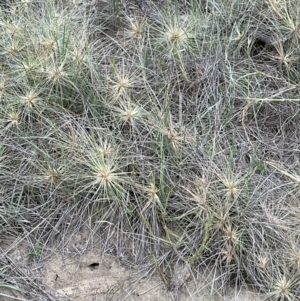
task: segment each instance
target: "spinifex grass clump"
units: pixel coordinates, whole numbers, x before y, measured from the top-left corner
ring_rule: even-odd
[[[213,275],[211,290],[212,297],[224,294],[227,285],[254,287],[269,300],[296,300],[299,295],[300,229],[299,193],[300,173],[298,161],[299,153],[299,12],[297,1],[205,1],[165,1],[161,4],[144,1],[139,6],[116,1],[108,2],[52,1],[12,1],[11,6],[1,7],[0,60],[0,183],[0,235],[21,235],[31,245],[30,252],[39,245],[39,258],[46,246],[55,244],[60,250],[84,224],[88,226],[95,237],[100,237],[104,252],[114,247],[118,256],[135,263],[147,262],[159,275],[169,289],[178,289],[191,274],[196,277],[206,269]],[[9,283],[16,283],[16,274],[4,271]],[[19,287],[34,286],[33,282],[19,281]],[[178,282],[180,271],[186,275]],[[0,258],[4,263],[5,251]]]
[[[91,43],[87,41],[94,32],[88,30],[90,26],[87,16],[83,18],[83,13],[59,2],[47,2],[35,3],[31,2],[25,3],[17,1],[2,13],[1,22],[1,67],[3,72],[2,85],[5,92],[1,97],[5,105],[15,106],[17,110],[37,111],[41,114],[45,110],[58,106],[73,110],[79,113],[88,101],[89,95],[83,94],[89,92],[89,65]]]

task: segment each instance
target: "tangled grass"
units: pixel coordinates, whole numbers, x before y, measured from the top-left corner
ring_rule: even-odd
[[[46,246],[77,231],[89,219],[93,234],[101,238],[104,253],[113,243],[117,255],[126,254],[128,260],[136,264],[150,261],[151,270],[159,271],[163,281],[171,289],[174,266],[182,262],[190,274],[196,275],[204,268],[212,269],[216,275],[213,286],[224,288],[229,284],[254,286],[267,300],[298,300],[300,275],[300,214],[299,205],[300,173],[299,164],[300,114],[299,97],[300,63],[299,59],[300,9],[296,0],[275,1],[209,0],[205,1],[185,0],[157,2],[146,1],[149,9],[142,11],[138,5],[145,1],[66,1],[12,1],[0,5],[0,121],[1,125],[0,138],[0,237],[21,235],[33,245]],[[33,284],[21,277],[8,265],[3,251],[0,255],[0,287],[25,288]],[[111,241],[112,232],[119,234]]]

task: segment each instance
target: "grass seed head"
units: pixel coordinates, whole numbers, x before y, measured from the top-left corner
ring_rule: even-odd
[[[126,182],[126,173],[121,171],[113,159],[106,159],[98,157],[91,158],[91,162],[89,162],[87,166],[91,171],[90,175],[87,175],[87,178],[91,179],[92,181],[89,186],[95,186],[99,188],[96,190],[102,190],[106,192],[110,191],[115,193],[118,192],[124,192],[123,184]]]
[[[32,91],[30,91],[24,96],[22,96],[20,97],[22,102],[26,107],[30,107],[30,108],[34,106],[40,99],[38,96],[38,94],[34,91],[30,90]]]
[[[6,122],[10,128],[10,126],[12,126],[16,127],[20,124],[19,120],[20,118],[20,114],[17,112],[12,112],[10,113],[9,113],[7,117]]]
[[[231,198],[235,198],[239,195],[240,191],[239,187],[238,189],[239,182],[238,180],[232,179],[229,177],[230,178],[226,178],[222,179],[222,182],[225,187],[224,189],[226,197]]]
[[[27,63],[29,64],[23,63],[23,65],[24,69],[26,74],[27,74],[33,71],[35,68],[36,67],[35,64],[34,64],[31,62]]]
[[[143,112],[142,108],[139,107],[129,102],[130,103],[122,103],[120,107],[113,107],[113,110],[118,117],[124,122],[130,124],[133,128],[135,125],[137,120],[141,120],[143,117]]]
[[[228,242],[226,242],[224,246],[222,253],[221,251],[222,257],[222,261],[225,261],[228,266],[232,261],[234,258],[235,253],[234,246]]]
[[[169,42],[176,47],[177,46],[183,45],[187,39],[187,36],[183,28],[182,28],[175,26],[173,27],[169,27],[166,33],[165,34]]]
[[[122,64],[115,67],[113,71],[115,73],[110,77],[108,79],[108,87],[111,91],[114,98],[114,99],[118,99],[122,97],[128,98],[130,90],[141,87],[141,82],[137,73],[137,71],[132,71],[130,66],[126,66],[126,65],[127,64],[123,63]]]
[[[110,158],[114,156],[117,152],[116,148],[112,147],[112,145],[106,141],[104,141],[97,147],[97,151],[105,158]]]
[[[265,270],[265,269],[269,269],[269,265],[270,265],[269,259],[265,256],[260,255],[258,256],[257,257],[257,266],[262,269]]]
[[[286,300],[290,301],[295,300],[294,297],[295,297],[292,291],[292,289],[293,281],[290,279],[286,279],[288,278],[284,275],[281,275],[276,281],[270,293],[270,296],[277,300],[283,301]]]
[[[159,189],[157,189],[154,183],[150,183],[148,187],[145,190],[150,200],[154,201],[159,198],[158,195]]]
[[[132,88],[132,83],[129,76],[123,75],[118,74],[115,81],[113,81],[111,87],[115,98],[119,98],[121,96],[126,96],[130,88]]]
[[[56,47],[57,45],[55,39],[51,38],[47,39],[44,39],[41,43],[41,44],[46,52],[48,53],[53,51],[58,47]]]
[[[106,187],[111,185],[114,182],[115,178],[114,174],[115,170],[112,166],[108,165],[104,165],[95,173],[95,177],[96,177],[95,183],[106,188]]]
[[[235,245],[239,242],[239,234],[236,228],[235,230],[230,223],[227,223],[223,228],[224,237],[226,241],[229,241]]]
[[[189,19],[183,18],[183,19],[174,17],[176,18],[172,20],[165,20],[163,29],[159,29],[159,33],[160,37],[158,39],[159,43],[165,44],[172,53],[174,49],[178,55],[178,51],[185,51],[192,48],[190,47],[194,44],[195,36],[195,23],[191,22],[191,18]]]
[[[64,170],[62,167],[59,167],[57,168],[49,165],[45,173],[44,177],[46,181],[52,183],[50,184],[54,184],[61,180],[63,176]]]
[[[54,83],[58,83],[62,81],[67,75],[67,74],[64,70],[63,66],[62,65],[58,67],[56,67],[56,66],[47,70],[46,69],[47,77],[48,79]]]
[[[299,247],[298,250],[294,245],[293,248],[291,251],[289,259],[292,263],[294,265],[299,269],[300,267],[300,251]]]
[[[126,29],[126,34],[129,38],[140,39],[142,38],[144,30],[144,23],[143,21],[139,21],[135,19],[133,19],[129,17],[127,17],[127,20],[129,24],[127,31]]]

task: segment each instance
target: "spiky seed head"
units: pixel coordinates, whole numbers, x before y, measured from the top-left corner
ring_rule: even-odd
[[[148,186],[144,188],[144,190],[148,199],[148,201],[145,205],[141,211],[142,212],[143,212],[152,204],[159,204],[157,205],[161,206],[161,203],[158,194],[159,190],[155,185],[155,183],[151,182]]]
[[[257,266],[262,269],[268,269],[269,267],[269,259],[265,256],[261,256],[261,255],[257,257]]]
[[[239,239],[239,235],[237,229],[234,229],[230,223],[229,223],[223,227],[223,231],[225,240],[228,241],[229,241],[235,245],[238,243]]]
[[[129,107],[127,111],[123,112],[126,114],[123,114],[123,118],[125,122],[129,122],[129,123],[133,124],[133,120],[137,117],[139,112],[137,108]]]
[[[51,51],[56,49],[56,43],[55,39],[46,39],[42,42],[41,43],[41,44],[47,52],[51,52]]]
[[[195,20],[192,19],[194,18],[184,19],[179,18],[174,20],[170,20],[164,23],[164,27],[163,32],[159,28],[161,38],[159,39],[163,44],[167,44],[172,52],[174,50],[184,51],[190,49],[194,45],[195,37]]]
[[[118,114],[124,122],[132,124],[133,122],[133,121],[138,114],[138,110],[130,105],[126,106],[128,107],[124,106],[123,109],[115,108],[115,112],[119,113]]]
[[[112,188],[117,186],[118,188],[120,185],[120,179],[117,172],[117,168],[115,168],[112,164],[106,163],[101,164],[103,165],[98,166],[97,170],[94,174],[95,179],[93,185],[97,185],[105,190]]]
[[[116,155],[117,150],[113,147],[108,142],[104,141],[102,144],[97,147],[97,152],[98,152],[105,158],[109,158],[113,156],[115,153]]]
[[[54,184],[61,180],[63,176],[63,170],[65,170],[61,167],[59,167],[57,168],[49,165],[46,171],[44,176],[45,180],[51,183],[52,184]]]
[[[230,264],[233,259],[235,252],[233,247],[230,243],[226,242],[224,246],[224,248],[222,252],[220,253],[223,254],[222,259],[222,261],[226,261],[227,266],[229,264]]]
[[[292,291],[292,286],[293,282],[290,278],[289,281],[285,275],[281,275],[276,281],[271,292],[270,291],[270,295],[276,298],[276,300],[278,299],[282,301],[285,300],[291,301],[294,300],[294,296],[295,297]]]
[[[20,124],[19,120],[20,114],[17,112],[13,112],[9,114],[8,113],[8,117],[6,121],[9,125],[10,126],[18,126]]]
[[[203,205],[206,203],[206,190],[201,187],[201,185],[199,188],[199,185],[195,185],[195,187],[189,187],[183,186],[182,189],[186,190],[191,197],[191,200],[198,204]],[[197,183],[197,180],[194,182]]]
[[[179,26],[176,26],[168,28],[167,32],[165,33],[168,40],[172,45],[177,46],[184,44],[187,38],[187,36],[183,28],[177,27]]]
[[[58,82],[63,79],[63,78],[67,76],[67,74],[64,70],[63,66],[61,65],[60,67],[56,67],[48,69],[46,72],[48,76],[47,76],[49,80],[50,80],[54,83]]]
[[[300,266],[300,249],[293,248],[291,252],[290,259],[291,262],[297,266],[298,269]]]
[[[129,38],[140,39],[141,39],[144,31],[144,23],[143,21],[139,22],[138,20],[127,17],[127,20],[129,24],[129,28],[127,29],[126,34]]]
[[[8,48],[8,52],[14,55],[18,54],[21,50],[23,48],[21,47],[16,43],[14,43],[11,45],[12,46]]]
[[[130,103],[126,104],[122,103],[121,106],[122,107],[114,107],[112,108],[115,113],[126,123],[128,123],[132,126],[134,126],[136,121],[139,119],[141,119],[143,115],[142,110],[141,108]]]
[[[122,184],[125,179],[125,173],[121,171],[118,165],[114,159],[106,159],[99,155],[99,153],[93,151],[89,156],[89,161],[87,161],[85,165],[89,168],[91,172],[87,177],[92,180],[91,185],[93,186],[97,186],[101,189],[106,190],[112,188],[116,190],[122,190]]]
[[[112,88],[114,92],[115,97],[120,97],[118,96],[126,95],[126,92],[127,94],[129,88],[131,88],[131,83],[130,78],[125,75],[117,75],[117,79],[116,80],[112,86]]]
[[[26,73],[30,73],[35,67],[35,65],[33,63],[29,62],[28,64],[24,63],[23,62],[23,66],[24,68]]]
[[[173,150],[177,151],[179,149],[180,145],[180,143],[185,139],[179,135],[176,131],[171,129],[167,133],[167,135],[171,143],[171,145],[173,149]]]
[[[239,194],[240,190],[239,188],[238,190],[238,181],[233,180],[228,178],[224,178],[222,181],[223,185],[225,186],[224,190],[227,197],[235,197]]]
[[[162,124],[163,125],[158,125],[155,123],[154,122],[156,129],[157,127],[158,131],[167,136],[171,145],[171,146],[174,151],[178,151],[182,142],[186,139],[180,135],[175,129],[173,123],[171,114],[169,114],[169,119],[167,124],[165,124],[164,117],[163,112],[162,114],[159,110],[158,112],[158,116],[160,120],[161,118]]]
[[[153,201],[157,199],[158,197],[157,193],[160,191],[156,188],[156,187],[154,183],[150,183],[148,187],[145,190],[150,200],[151,199]]]
[[[123,97],[128,97],[129,95],[130,90],[134,88],[140,88],[142,84],[141,80],[140,79],[141,75],[140,75],[138,70],[133,70],[131,66],[128,66],[123,62],[116,66],[114,73],[111,77],[108,77],[108,88],[110,88],[112,92],[113,97],[116,99]]]
[[[41,99],[38,96],[38,94],[36,92],[31,90],[31,91],[28,92],[25,96],[21,96],[22,103],[27,107],[32,107]]]
[[[95,176],[96,176],[96,183],[101,184],[99,185],[107,186],[111,181],[112,183],[113,178],[113,174],[114,170],[107,166],[104,166],[102,169],[97,172]]]

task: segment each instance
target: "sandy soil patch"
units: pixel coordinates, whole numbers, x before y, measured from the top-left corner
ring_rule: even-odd
[[[59,300],[84,300],[88,301],[113,300],[143,300],[147,301],[180,300],[201,301],[208,300],[217,300],[216,298],[210,299],[210,293],[208,287],[205,288],[205,278],[202,283],[198,282],[196,287],[192,280],[188,281],[180,290],[169,291],[158,276],[154,274],[153,276],[142,279],[142,272],[138,267],[130,269],[119,263],[115,257],[109,255],[103,256],[96,250],[92,250],[81,256],[74,257],[57,255],[53,256],[45,264],[45,274],[44,283]],[[220,296],[218,300],[234,301],[259,301],[258,296],[248,291],[244,290],[237,292],[232,291],[228,296]]]
[[[125,300],[136,301],[140,300],[147,301],[163,301],[167,300],[174,301],[209,301],[260,301],[258,295],[244,289],[237,291],[231,289],[226,296],[220,293],[211,298],[210,294],[209,281],[210,276],[203,273],[203,279],[192,279],[192,276],[184,283],[180,289],[168,290],[158,275],[153,270],[152,275],[140,266],[134,267],[129,267],[122,264],[114,255],[102,255],[99,249],[95,248],[85,252],[79,255],[72,252],[68,253],[57,252],[55,249],[44,251],[42,260],[32,259],[28,254],[30,247],[24,243],[16,243],[16,241],[10,243],[2,244],[0,256],[5,256],[7,259],[7,264],[13,265],[14,269],[18,271],[20,275],[27,275],[31,282],[30,287],[37,290],[46,292],[47,297],[43,297],[37,292],[35,301],[118,301]],[[19,293],[6,290],[5,294],[14,296],[20,300],[32,300]],[[10,297],[5,300],[13,300]]]

